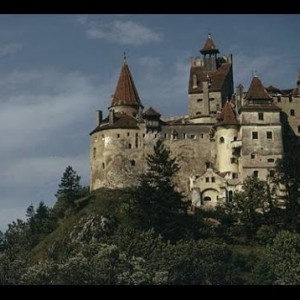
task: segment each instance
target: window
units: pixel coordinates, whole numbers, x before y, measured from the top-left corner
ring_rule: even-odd
[[[205,179],[208,184],[209,181],[209,177],[206,177]]]
[[[274,159],[272,158],[270,158],[266,161],[269,163],[274,163]]]
[[[237,159],[235,157],[232,157],[230,158],[231,164],[237,163]]]
[[[290,110],[290,115],[293,116],[295,116],[295,110],[293,109]]]
[[[261,112],[259,112],[258,115],[258,120],[264,120],[264,114]]]
[[[281,96],[277,96],[277,102],[280,103],[281,101]]]
[[[197,99],[197,101],[198,103],[202,101],[204,99],[199,99],[201,98]]]
[[[191,139],[196,139],[196,135],[192,134],[190,136]]]
[[[253,176],[257,178],[258,178],[258,171],[253,171]]]
[[[200,136],[202,139],[204,136],[204,134],[201,133]]]
[[[220,137],[219,142],[220,143],[224,143],[224,137]]]
[[[266,134],[267,139],[272,139],[272,132],[271,131],[267,131]]]
[[[300,133],[300,126],[298,124],[298,133]]]
[[[211,180],[214,184],[215,181],[215,177],[212,177]]]
[[[117,138],[120,138],[120,134],[117,134]]]
[[[138,148],[138,133],[136,133],[135,138],[135,147]]]
[[[130,136],[130,132],[127,132],[127,136]]]
[[[235,135],[234,140],[235,141],[237,141],[237,137]]]
[[[105,163],[102,163],[102,168],[105,169]]]
[[[269,175],[269,177],[273,178],[275,174],[275,171],[274,170],[270,170]]]
[[[185,133],[183,133],[183,138],[186,139],[187,138],[187,134]]]
[[[289,102],[293,102],[293,99],[291,95],[289,97]]]
[[[128,147],[129,150],[130,148],[131,150],[132,146],[129,142]]]
[[[204,201],[211,201],[211,197],[207,196],[205,198],[204,196]]]
[[[197,114],[195,115],[201,115],[201,112],[199,111],[195,113]]]
[[[166,140],[167,138],[167,134],[165,132],[164,137]]]
[[[135,166],[135,160],[131,160],[131,162],[130,160],[131,166]]]
[[[214,98],[209,98],[210,101],[214,101],[216,99]]]
[[[96,158],[96,148],[94,146],[93,151],[93,158]]]
[[[258,139],[258,133],[259,132],[256,131],[252,132],[252,139]]]
[[[143,134],[143,139],[145,136],[145,134]]]
[[[231,202],[233,198],[233,193],[234,192],[230,191],[228,193],[228,201]]]
[[[250,157],[252,158],[250,159],[255,159],[255,156],[257,156],[253,153],[251,153]]]
[[[238,178],[238,174],[236,173],[232,173],[232,179],[237,179]]]

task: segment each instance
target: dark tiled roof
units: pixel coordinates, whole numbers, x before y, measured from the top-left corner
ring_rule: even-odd
[[[138,106],[142,106],[141,103],[140,99],[127,63],[124,63],[120,72],[120,74],[116,89],[114,94],[113,97],[111,106],[126,105]]]
[[[151,107],[143,113],[143,116],[149,116],[160,117],[161,115],[160,113],[155,110]]]
[[[292,93],[294,89],[285,89],[281,91],[286,95],[288,95]]]
[[[264,87],[262,83],[259,78],[255,76],[253,78],[247,93],[245,99],[250,100],[271,100],[272,98],[268,93]]]
[[[242,107],[241,107],[240,111],[281,111],[281,110],[277,105],[273,104],[269,105],[246,105]]]
[[[225,80],[231,70],[232,64],[230,63],[224,63],[215,71],[206,71],[203,66],[201,66],[191,67],[190,73],[189,88],[189,93],[193,94],[194,93],[199,93],[203,92],[202,89],[202,82],[207,79],[207,74],[211,80],[211,84],[210,91],[220,91],[222,88]],[[197,75],[197,87],[193,89],[193,75]]]
[[[223,108],[220,115],[219,116],[219,120],[222,122],[219,124],[228,125],[236,124],[238,123],[236,117],[235,113],[232,106],[231,102],[227,101],[223,107]]]
[[[267,90],[266,91],[271,94],[283,94],[283,92],[279,89],[271,85],[265,89]]]
[[[90,134],[90,135],[96,132],[108,129],[119,129],[117,128],[126,129],[139,129],[138,125],[138,120],[132,116],[124,113],[115,113],[114,118],[114,122],[113,124],[109,124],[109,119],[108,117],[104,119],[102,123],[93,130]]]
[[[215,53],[219,53],[219,51],[217,47],[215,45],[212,39],[210,34],[209,34],[207,39],[203,47],[200,51],[202,54]]]

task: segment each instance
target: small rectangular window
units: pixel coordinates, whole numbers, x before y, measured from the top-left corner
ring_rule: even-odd
[[[252,139],[258,139],[258,133],[259,132],[256,131],[252,132]]]
[[[290,110],[290,115],[293,116],[295,116],[295,110],[293,109]]]
[[[253,171],[253,176],[257,178],[258,176],[258,171]]]
[[[258,115],[258,120],[264,120],[264,114],[261,112],[259,112]]]
[[[205,178],[206,182],[209,182],[209,177],[207,177]]]
[[[274,170],[270,170],[269,175],[272,179],[273,178],[275,174],[275,171]]]
[[[255,154],[253,153],[250,155],[251,159],[255,159]]]
[[[117,134],[117,138],[120,138],[120,134]]]
[[[281,96],[277,96],[277,102],[280,103],[281,101]]]
[[[215,181],[215,177],[212,177],[211,179],[214,184]]]
[[[127,136],[130,136],[130,132],[127,132]]]
[[[269,163],[274,163],[274,159],[272,158],[270,158],[266,161]]]
[[[232,173],[232,179],[237,179],[238,178],[238,174],[236,173]]]
[[[298,133],[300,133],[300,126],[298,124]]]
[[[266,134],[267,139],[272,139],[272,132],[271,131],[267,131]]]
[[[94,146],[93,151],[93,158],[96,158],[96,148]]]

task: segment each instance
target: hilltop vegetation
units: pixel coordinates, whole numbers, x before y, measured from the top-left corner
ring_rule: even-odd
[[[140,185],[136,188],[114,190],[102,189],[90,193],[87,188],[80,185],[80,178],[70,165],[64,172],[56,195],[57,201],[53,208],[49,208],[42,201],[36,209],[31,204],[27,209],[25,221],[19,220],[10,224],[8,230],[4,234],[0,233],[0,284],[210,284],[300,284],[300,266],[299,204],[298,173],[288,169],[290,165],[290,155],[285,156],[278,166],[277,180],[284,181],[288,186],[288,203],[286,211],[271,205],[264,215],[257,210],[265,203],[271,203],[270,192],[267,185],[256,178],[249,178],[245,183],[244,191],[236,195],[231,203],[214,211],[197,210],[194,215],[188,214],[189,202],[183,200],[172,184],[172,177],[179,169],[175,159],[171,159],[169,150],[159,141],[155,146],[153,153],[148,155],[148,171],[140,177]],[[293,170],[300,160],[293,157]]]

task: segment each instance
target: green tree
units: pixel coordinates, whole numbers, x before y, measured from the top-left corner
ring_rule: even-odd
[[[61,197],[65,199],[70,203],[73,204],[75,198],[79,195],[81,190],[82,190],[82,186],[80,184],[80,180],[81,178],[77,173],[71,166],[68,166],[62,176],[61,181],[59,185],[59,188],[56,194],[56,197],[60,198]]]
[[[273,240],[273,244],[267,247],[267,261],[271,269],[275,274],[278,280],[274,283],[280,284],[293,285],[297,284],[298,286],[300,283],[300,234],[294,233],[287,231],[280,231]]]
[[[133,211],[132,212],[138,227],[143,230],[148,230],[152,228],[165,237],[171,240],[178,239],[187,227],[187,203],[183,202],[181,194],[175,190],[172,180],[173,177],[179,169],[176,158],[170,158],[170,150],[166,149],[161,140],[158,140],[155,145],[153,154],[147,154],[147,162],[148,168],[145,174],[140,177],[140,182],[139,187],[135,190],[134,195]]]
[[[242,191],[235,194],[232,203],[228,204],[231,206],[231,213],[233,213],[242,224],[243,228],[244,227],[249,238],[253,238],[253,235],[260,226],[265,219],[266,218],[265,214],[269,211],[272,205],[272,201],[268,189],[267,183],[264,182],[253,176],[251,177],[247,177],[244,183]]]

